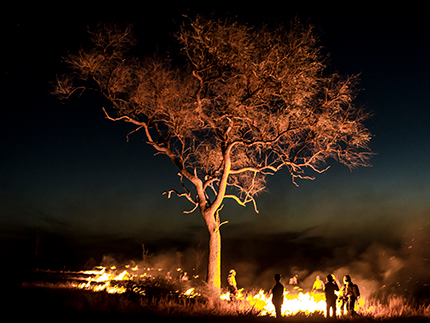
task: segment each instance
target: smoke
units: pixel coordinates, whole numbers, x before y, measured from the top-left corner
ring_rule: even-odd
[[[378,239],[376,235],[370,236],[352,234],[346,237],[330,238],[314,235],[312,230],[274,234],[251,234],[243,235],[233,226],[229,226],[232,234],[225,230],[222,239],[222,286],[227,287],[227,274],[232,267],[236,270],[238,287],[247,290],[257,290],[262,289],[267,292],[274,286],[274,274],[281,274],[283,283],[289,289],[289,279],[297,274],[299,287],[306,291],[310,290],[317,275],[324,280],[328,274],[334,274],[340,285],[345,275],[350,275],[354,283],[358,284],[362,297],[384,299],[392,295],[404,296],[422,300],[430,299],[430,275],[428,269],[430,258],[429,238],[430,234],[430,225],[425,218],[415,218]],[[154,272],[158,271],[158,275],[165,275],[168,271],[175,279],[185,270],[191,278],[195,276],[204,281],[206,277],[207,259],[206,245],[198,239],[192,242],[176,241],[158,241],[149,246],[145,253],[143,249],[141,255],[129,261],[115,255],[104,255],[100,264],[107,267],[114,266],[120,267],[126,264],[137,265],[142,270],[149,268]]]
[[[104,254],[99,264],[95,265],[92,257],[87,263],[95,266],[99,265],[109,269],[113,269],[121,271],[125,269],[132,270],[134,274],[149,277],[159,277],[163,278],[168,276],[177,281],[181,275],[186,272],[189,277],[200,280],[205,278],[206,267],[204,265],[204,252],[199,246],[196,248],[187,248],[180,252],[177,248],[166,250],[162,250],[157,253],[152,253],[149,249],[142,248],[142,256],[131,259],[127,259],[123,255],[115,254]]]
[[[236,268],[238,284],[246,288],[262,288],[268,291],[274,284],[273,275],[277,273],[282,275],[284,285],[288,285],[289,278],[298,274],[299,286],[305,290],[310,290],[317,275],[324,279],[329,274],[334,274],[341,285],[344,275],[350,275],[354,283],[358,284],[362,296],[369,298],[374,297],[381,299],[394,295],[421,300],[430,299],[430,274],[428,270],[430,259],[429,239],[430,235],[430,226],[424,217],[410,220],[389,233],[390,239],[382,233],[380,240],[376,236],[350,235],[346,240],[343,236],[338,239],[328,239],[324,237],[312,236],[307,231],[300,234],[285,234],[269,238],[262,235],[257,238],[252,236],[254,242],[233,240],[235,242],[224,241],[224,245],[228,245],[224,261],[229,261],[230,267]],[[244,257],[232,252],[232,250],[240,250]],[[262,244],[264,248],[254,248],[256,243]],[[261,249],[266,249],[266,253],[261,253]]]

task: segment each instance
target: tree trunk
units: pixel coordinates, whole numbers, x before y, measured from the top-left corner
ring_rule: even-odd
[[[207,282],[209,287],[213,292],[214,296],[218,295],[219,297],[221,286],[221,237],[219,227],[219,220],[218,216],[216,216],[214,211],[207,209],[203,214],[204,219],[208,230],[209,236],[208,260],[207,275]]]
[[[221,237],[219,228],[218,224],[213,227],[208,227],[209,235],[208,267],[207,278],[208,285],[212,288],[214,288],[214,292],[219,293],[221,286]]]
[[[224,151],[224,169],[219,188],[217,196],[213,204],[202,212],[205,221],[208,229],[209,235],[208,267],[207,281],[209,286],[214,289],[214,293],[219,295],[221,287],[221,240],[220,227],[219,208],[225,196],[225,192],[226,190],[228,177],[230,173],[231,164],[230,153],[233,146],[232,144]],[[203,210],[203,204],[200,209]]]

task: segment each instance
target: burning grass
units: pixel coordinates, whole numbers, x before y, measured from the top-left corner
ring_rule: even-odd
[[[9,300],[6,313],[14,313],[14,318],[33,318],[42,317],[49,321],[68,318],[72,319],[101,320],[133,319],[158,320],[168,321],[186,317],[190,322],[274,322],[274,318],[268,315],[260,316],[253,307],[246,306],[242,300],[233,302],[221,301],[210,305],[205,302],[198,301],[183,302],[164,296],[153,299],[138,297],[131,293],[113,294],[76,289],[28,286],[15,289],[15,294],[9,294]],[[406,303],[401,299],[393,298],[388,304],[380,306],[373,314],[359,315],[353,320],[360,322],[423,322],[429,320],[428,308],[414,308]],[[303,311],[281,319],[287,322],[321,322],[326,320],[322,313],[307,314]],[[349,317],[338,319],[338,321],[351,321]]]
[[[17,315],[52,317],[76,316],[90,318],[132,318],[136,317],[173,319],[186,317],[195,320],[214,320],[244,322],[272,320],[274,314],[269,293],[262,290],[242,291],[235,301],[229,301],[229,295],[225,293],[219,298],[215,298],[200,280],[180,282],[159,277],[141,276],[135,273],[113,270],[99,269],[92,272],[44,272],[42,276],[38,276],[5,294],[9,296],[5,307]],[[362,299],[357,309],[358,315],[353,319],[365,322],[380,321],[427,321],[430,317],[430,306],[418,305],[404,298],[392,296],[383,301]],[[298,291],[294,294],[290,293],[284,294],[283,320],[287,321],[318,321],[325,320],[325,301],[321,294],[303,293]],[[350,320],[350,317],[343,316],[338,320]]]

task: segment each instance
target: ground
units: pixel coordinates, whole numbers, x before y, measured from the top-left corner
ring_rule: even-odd
[[[112,295],[105,293],[98,293],[82,290],[36,287],[8,286],[2,291],[5,298],[3,302],[4,314],[10,314],[16,319],[22,320],[27,319],[33,320],[39,318],[47,322],[58,322],[58,320],[69,322],[78,320],[80,322],[92,321],[115,322],[127,320],[144,320],[148,322],[175,322],[179,319],[185,319],[190,323],[210,322],[237,323],[302,322],[327,322],[326,318],[319,316],[307,317],[303,315],[299,315],[292,317],[285,317],[279,320],[272,317],[260,317],[253,315],[233,315],[225,316],[207,314],[203,315],[190,312],[179,314],[175,311],[164,306],[159,307],[155,304],[146,308],[136,307],[136,301],[122,295]],[[394,322],[398,323],[407,322],[428,322],[428,318],[402,317],[379,320],[370,318],[357,317],[352,320],[359,323]],[[352,321],[348,319],[338,319],[337,322]]]

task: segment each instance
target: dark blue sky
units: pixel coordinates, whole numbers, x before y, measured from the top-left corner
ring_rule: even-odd
[[[243,208],[229,201],[221,214],[222,219],[230,222],[222,227],[226,259],[233,259],[236,251],[229,249],[230,241],[249,259],[257,256],[247,248],[249,241],[265,241],[269,250],[283,244],[295,248],[315,240],[314,247],[324,245],[332,251],[350,246],[359,255],[376,242],[399,251],[408,244],[410,236],[429,232],[430,210],[430,173],[427,168],[430,158],[430,112],[428,95],[430,87],[430,26],[424,5],[391,7],[315,6],[310,3],[278,6],[274,5],[247,7],[217,5],[210,9],[182,4],[156,5],[139,12],[128,6],[98,10],[71,8],[37,8],[43,14],[33,15],[30,8],[25,12],[12,7],[1,28],[3,47],[0,74],[2,98],[0,124],[0,226],[3,256],[10,257],[18,252],[25,257],[32,258],[37,237],[48,258],[59,252],[58,261],[71,266],[74,261],[111,252],[138,255],[142,242],[157,252],[160,246],[179,249],[207,242],[206,229],[199,213],[182,214],[191,207],[186,201],[174,197],[169,200],[161,193],[172,188],[180,189],[174,165],[164,156],[153,156],[154,151],[135,133],[127,143],[126,136],[131,129],[128,125],[105,120],[102,109],[103,102],[87,96],[63,104],[49,94],[50,82],[62,71],[61,56],[78,49],[86,40],[85,25],[114,20],[134,23],[140,50],[148,54],[157,51],[174,55],[171,34],[177,30],[182,14],[214,11],[219,15],[227,14],[252,23],[290,21],[295,15],[316,25],[321,37],[321,42],[331,54],[332,65],[342,74],[361,74],[362,91],[355,102],[374,114],[367,124],[374,136],[370,145],[375,155],[371,162],[374,167],[352,170],[330,161],[332,168],[312,181],[301,181],[297,189],[286,172],[280,173],[269,180],[268,191],[257,200],[260,213],[256,214],[251,207]],[[270,256],[271,252],[260,247],[259,252]],[[287,253],[284,257],[296,257]]]

